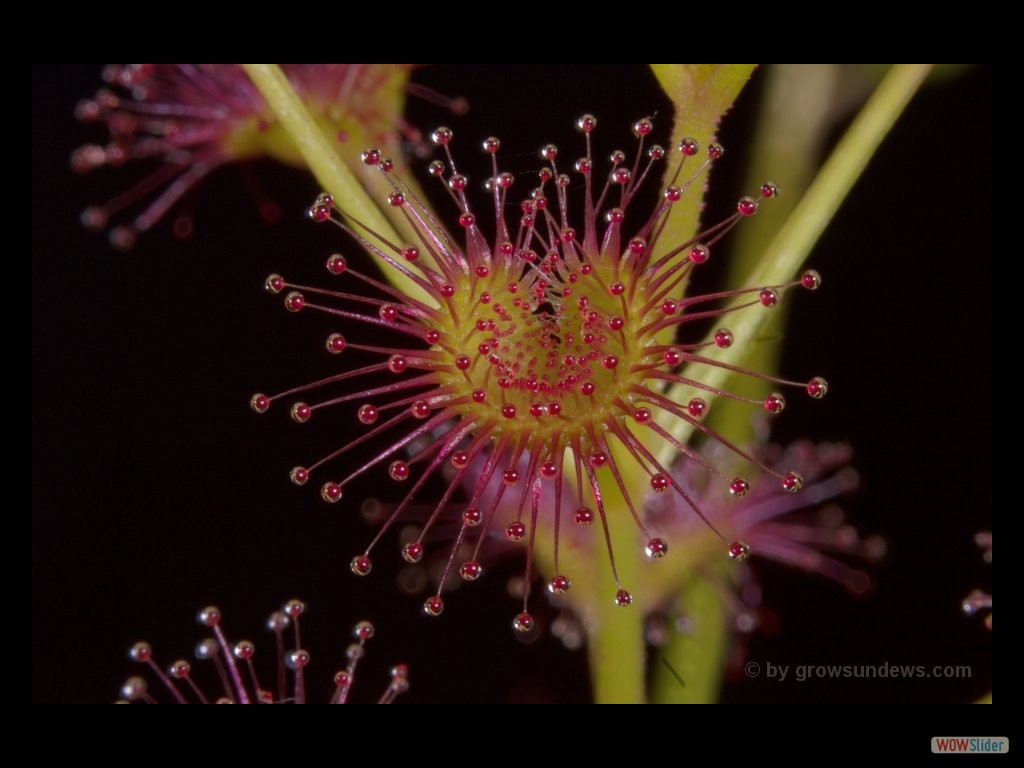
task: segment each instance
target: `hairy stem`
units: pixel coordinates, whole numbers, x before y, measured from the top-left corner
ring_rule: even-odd
[[[339,206],[390,242],[404,242],[402,238],[381,211],[381,206],[367,194],[361,182],[344,163],[294,90],[277,64],[242,64],[244,69],[293,140],[306,163],[322,187],[332,195]],[[389,270],[388,279],[413,298],[431,303],[431,299],[415,284],[394,270]]]
[[[783,283],[793,278],[876,150],[933,66],[925,64],[894,65],[841,140],[799,203],[768,247],[760,262],[748,277],[747,284],[753,286]],[[762,311],[745,311],[737,314],[731,326],[737,340],[733,346],[709,356],[726,363],[737,364],[746,356],[749,344],[755,339],[769,315]],[[701,380],[710,387],[721,388],[732,373],[726,369],[711,368]],[[694,428],[687,423],[673,420],[664,424],[678,440],[687,441]],[[691,395],[687,387],[675,385],[668,395],[679,403],[684,401]],[[659,451],[659,461],[671,462],[677,452],[667,442]]]

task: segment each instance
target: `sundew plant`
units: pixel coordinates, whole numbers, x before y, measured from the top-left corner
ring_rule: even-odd
[[[111,349],[111,390],[122,393],[123,414],[79,418],[76,434],[102,434],[98,448],[115,475],[134,474],[148,449],[164,469],[133,505],[123,494],[106,526],[125,556],[117,623],[134,607],[142,625],[110,646],[127,647],[135,636],[160,636],[162,606],[235,596],[209,595],[209,584],[254,585],[254,609],[299,591],[366,616],[381,628],[382,657],[407,659],[410,644],[430,661],[402,702],[431,701],[430,681],[479,677],[480,700],[709,701],[764,682],[748,672],[778,637],[808,636],[809,618],[850,611],[869,618],[894,562],[919,556],[877,507],[864,516],[857,498],[874,492],[879,458],[842,424],[874,420],[881,405],[865,394],[888,378],[895,397],[939,379],[906,381],[869,342],[883,307],[830,256],[828,227],[867,170],[891,159],[886,138],[918,93],[931,70],[909,64],[880,69],[673,65],[630,70],[646,103],[633,104],[625,79],[607,84],[622,97],[604,101],[589,88],[533,115],[516,73],[457,77],[457,70],[380,69],[365,83],[359,70],[240,66],[215,72],[183,65],[179,71],[116,70],[112,90],[78,107],[111,138],[93,134],[72,157],[77,170],[111,174],[106,196],[82,183],[83,222],[131,255],[108,255],[131,280],[100,289],[119,337],[167,353],[167,368],[121,372],[123,350]],[[895,641],[860,654],[838,645],[786,663],[918,661]],[[899,236],[875,241],[857,264],[890,289],[890,264],[911,256]],[[970,663],[975,674],[947,698],[976,698],[992,687],[980,650]],[[971,533],[991,527],[984,498],[971,510],[943,512]],[[867,317],[863,344],[834,318],[836,305]],[[764,698],[829,699],[828,686],[795,690],[780,684]],[[907,313],[896,312],[890,330],[916,356]],[[950,592],[961,596],[991,577],[980,567]],[[924,664],[963,665],[962,648],[941,659],[931,648]],[[964,621],[964,636],[984,651],[985,630]],[[140,187],[113,178],[147,162]],[[527,671],[517,679],[488,671],[508,664]],[[185,244],[151,246],[173,229]],[[147,551],[157,553],[161,574],[142,564]],[[888,422],[889,433],[919,432],[920,427]],[[104,582],[87,554],[87,581]],[[963,562],[973,562],[970,533],[963,538]],[[90,361],[89,391],[104,378]],[[865,685],[852,698],[883,699]],[[110,679],[112,700],[128,668]],[[267,160],[295,167],[283,177]],[[197,338],[196,371],[186,366]]]

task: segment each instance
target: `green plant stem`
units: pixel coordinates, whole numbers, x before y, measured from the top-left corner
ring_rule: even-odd
[[[695,139],[702,148],[706,148],[714,138],[719,124],[749,80],[756,64],[651,64],[651,70],[674,105],[672,136],[677,140],[687,137]],[[673,243],[686,242],[698,232],[705,194],[694,190],[672,206],[659,236],[660,242]],[[656,333],[659,343],[672,344],[676,328],[668,327]],[[681,280],[676,289],[676,297],[681,298],[685,292],[687,280]],[[671,163],[663,179],[663,184],[670,184],[674,171]],[[706,184],[709,175],[705,175],[701,183]]]
[[[677,597],[693,627],[685,633],[675,633],[666,645],[653,651],[651,698],[652,704],[713,703],[718,701],[729,642],[728,613],[717,583],[699,572],[679,589]]]
[[[381,211],[381,207],[365,191],[362,183],[343,162],[315,120],[296,93],[277,64],[242,64],[245,70],[296,145],[301,155],[321,186],[328,191],[345,211],[384,238],[394,243],[404,242],[402,238]],[[421,288],[395,270],[389,270],[388,279],[405,293],[421,301],[433,302]]]
[[[749,276],[749,286],[782,284],[793,278],[887,133],[928,74],[933,64],[905,64],[893,66],[841,140],[799,203],[768,247],[759,265]],[[746,356],[749,344],[755,339],[769,315],[763,311],[744,311],[736,314],[731,327],[738,342],[731,347],[708,356],[735,366]],[[712,388],[721,388],[732,372],[711,366],[701,381]],[[694,428],[680,419],[664,423],[678,441],[687,442]],[[669,398],[682,403],[692,394],[687,386],[677,385],[669,389]],[[659,450],[659,460],[667,465],[675,458],[676,450],[666,442]]]
[[[588,628],[588,647],[595,703],[646,703],[646,651],[643,627],[644,613],[642,605],[618,606],[614,599],[619,587],[608,562],[599,562],[597,573],[597,588],[594,602],[596,627]],[[639,583],[637,575],[639,565],[636,526],[619,488],[608,488],[603,499],[611,541],[616,544],[616,563],[619,579],[626,588]]]

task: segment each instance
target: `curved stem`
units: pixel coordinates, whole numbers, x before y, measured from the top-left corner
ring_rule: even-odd
[[[365,191],[363,185],[341,159],[297,94],[277,64],[242,64],[244,69],[293,140],[305,162],[323,188],[349,213],[378,234],[392,242],[403,242],[402,238],[381,211],[380,207]],[[392,269],[387,278],[409,296],[422,301],[432,301],[419,286]]]
[[[748,285],[766,285],[782,283],[793,278],[886,135],[926,77],[933,64],[901,64],[891,69],[834,150],[805,194],[767,249],[759,264],[748,277]],[[770,315],[762,311],[744,311],[736,315],[731,327],[737,339],[749,341],[757,338],[760,329]],[[734,365],[741,361],[748,351],[748,344],[741,342],[708,357]],[[732,373],[726,369],[710,368],[702,381],[710,387],[721,388]],[[675,421],[664,424],[678,440],[686,442],[694,428],[687,423]],[[659,461],[670,463],[676,452],[667,442],[659,451]],[[687,388],[677,385],[668,392],[672,399],[682,401],[690,395]]]

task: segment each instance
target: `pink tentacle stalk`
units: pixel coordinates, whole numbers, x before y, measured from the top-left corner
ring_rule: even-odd
[[[103,124],[110,135],[106,144],[84,144],[71,154],[72,169],[83,174],[106,166],[119,167],[134,161],[153,161],[160,164],[130,188],[101,205],[90,206],[80,215],[84,227],[106,231],[113,246],[128,251],[141,235],[179,206],[172,230],[182,240],[193,233],[192,215],[178,205],[206,176],[223,165],[268,157],[290,165],[303,165],[299,153],[240,64],[129,64],[107,65],[102,74],[107,86],[77,105],[75,113],[81,122]],[[281,65],[285,75],[319,122],[339,143],[371,141],[387,147],[407,143],[420,153],[426,145],[421,134],[400,116],[406,92],[458,113],[466,111],[463,99],[448,99],[424,87],[407,84],[412,65],[331,64]],[[264,222],[273,224],[281,218],[280,207],[266,197],[251,171],[243,177]]]
[[[213,631],[216,636],[202,641],[195,647],[198,660],[211,662],[216,669],[222,689],[219,695],[211,696],[195,678],[191,663],[183,658],[172,662],[165,671],[155,660],[152,646],[146,640],[135,643],[128,652],[132,660],[145,666],[178,704],[238,703],[242,704],[307,703],[304,669],[311,661],[310,655],[302,646],[298,619],[307,610],[304,602],[292,599],[270,615],[265,627],[275,635],[276,691],[262,685],[254,661],[256,646],[252,641],[243,639],[231,645],[221,627],[221,611],[209,605],[199,613],[199,622]],[[355,677],[357,665],[365,652],[365,646],[376,630],[370,621],[359,621],[353,629],[353,640],[346,652],[347,666],[334,674],[335,688],[328,703],[342,704],[347,702]],[[134,674],[121,687],[122,702],[160,703],[151,692],[146,677]],[[409,687],[407,666],[400,664],[392,668],[389,682],[377,703],[391,703]],[[291,627],[291,648],[285,637]],[[289,670],[292,686],[288,687]]]

